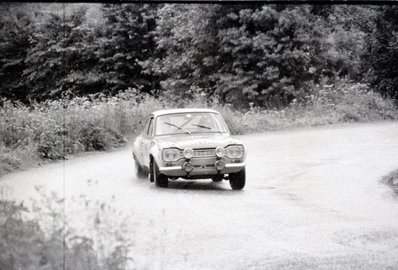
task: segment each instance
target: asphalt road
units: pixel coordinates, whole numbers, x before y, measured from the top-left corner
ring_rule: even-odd
[[[102,201],[106,201],[121,212],[118,216],[127,215],[130,224],[124,236],[134,238],[133,254],[136,268],[163,269],[387,269],[398,269],[398,200],[389,188],[380,183],[380,178],[398,167],[398,122],[371,124],[347,125],[239,136],[248,149],[247,168],[247,185],[243,191],[231,191],[228,182],[216,183],[207,180],[199,181],[176,181],[171,183],[168,189],[159,189],[148,181],[135,178],[131,149],[90,155],[9,175],[0,180],[3,196],[27,202],[29,198],[38,196],[34,186],[39,185],[66,197],[65,211],[68,222],[80,226],[80,234],[91,229],[86,218],[92,208],[76,206],[76,198]],[[118,228],[116,217],[110,214],[102,217],[114,228]]]

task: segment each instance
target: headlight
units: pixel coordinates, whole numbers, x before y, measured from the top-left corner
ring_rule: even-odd
[[[237,145],[235,146],[230,146],[225,149],[225,154],[227,157],[232,159],[237,158],[242,158],[244,155],[244,147],[241,145]]]
[[[183,152],[185,158],[189,159],[192,158],[193,154],[194,153],[192,148],[185,148]]]
[[[181,158],[181,151],[179,149],[171,148],[169,149],[164,149],[162,152],[162,156],[163,160],[167,162],[170,161],[176,161]]]
[[[220,171],[224,169],[225,167],[225,163],[223,161],[219,160],[217,162],[216,160],[215,166],[218,171]]]
[[[189,162],[185,162],[183,165],[184,170],[188,173],[192,172],[194,168],[193,164]]]
[[[221,146],[220,146],[216,148],[215,152],[217,157],[221,158],[224,157],[225,153],[225,148]]]

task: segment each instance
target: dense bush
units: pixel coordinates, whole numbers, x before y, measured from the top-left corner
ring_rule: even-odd
[[[380,94],[372,91],[367,85],[363,84],[348,82],[343,80],[331,85],[313,85],[313,93],[306,96],[305,102],[300,103],[295,101],[287,107],[281,110],[265,110],[259,107],[253,107],[245,112],[233,110],[231,106],[224,106],[213,102],[209,106],[221,111],[233,134],[241,134],[271,130],[277,130],[289,128],[305,127],[350,122],[357,122],[398,119],[398,113],[394,104],[391,100],[382,98]]]
[[[0,160],[0,175],[19,167],[25,167],[40,160],[47,160],[64,159],[69,155],[91,150],[108,150],[125,144],[127,140],[139,132],[142,128],[144,119],[152,110],[163,107],[153,97],[138,97],[136,90],[131,89],[112,97],[97,96],[49,101],[35,103],[31,106],[27,106],[20,103],[4,100],[0,109]]]
[[[4,270],[21,269],[63,269],[74,270],[129,269],[128,264],[132,259],[128,253],[132,245],[131,234],[131,224],[127,224],[127,219],[108,204],[103,202],[94,203],[85,199],[68,202],[77,204],[81,210],[83,208],[91,215],[79,217],[85,224],[85,229],[78,229],[67,222],[63,206],[65,201],[54,194],[46,194],[43,189],[38,189],[41,195],[38,200],[33,200],[33,204],[29,208],[11,201],[0,200],[0,269]],[[112,216],[111,222],[101,218]],[[105,238],[106,242],[101,241]]]

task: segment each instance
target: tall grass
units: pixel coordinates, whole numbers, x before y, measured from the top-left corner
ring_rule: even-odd
[[[24,168],[48,160],[64,159],[71,155],[86,151],[107,150],[124,145],[130,139],[141,130],[145,118],[151,111],[162,107],[159,101],[149,96],[138,95],[136,90],[129,89],[124,92],[112,97],[100,95],[85,97],[78,97],[68,100],[55,100],[32,104],[31,106],[4,100],[0,109],[0,175],[10,172],[18,168]]]
[[[107,198],[103,196],[99,199],[81,194],[66,197],[48,190],[44,187],[36,186],[37,194],[27,202],[18,202],[12,201],[0,195],[0,270],[22,269],[26,270],[47,269],[82,270],[115,270],[138,269],[164,269],[160,266],[169,258],[164,253],[167,243],[166,239],[174,239],[174,235],[168,233],[166,225],[162,223],[155,224],[151,217],[138,216],[134,208],[128,209],[118,206],[122,202],[113,196]],[[164,219],[166,212],[162,209],[158,214]],[[89,185],[96,185],[87,181]]]
[[[1,101],[0,114],[0,176],[19,168],[28,167],[44,161],[62,159],[74,154],[87,151],[102,150],[107,150],[124,145],[142,130],[145,118],[149,113],[157,109],[179,107],[207,107],[216,109],[222,114],[233,134],[242,134],[246,133],[349,122],[372,121],[387,119],[398,119],[397,109],[391,101],[370,90],[367,85],[343,81],[333,85],[313,85],[313,95],[308,95],[305,100],[295,101],[288,107],[281,110],[269,110],[253,107],[246,111],[238,111],[228,104],[221,104],[217,98],[208,99],[198,95],[189,100],[172,100],[164,97],[156,99],[152,96],[139,94],[136,89],[129,89],[114,96],[95,95],[35,103],[29,106],[5,100]]]
[[[370,90],[366,84],[352,83],[345,81],[341,81],[332,85],[314,85],[312,89],[313,94],[309,94],[304,100],[298,101],[293,101],[291,105],[283,109],[264,109],[256,107],[252,107],[246,111],[237,111],[230,105],[222,105],[215,99],[209,102],[205,99],[201,98],[196,98],[194,102],[190,102],[185,106],[200,106],[213,108],[219,111],[223,116],[233,134],[244,134],[257,132],[324,125],[351,122],[365,122],[385,120],[394,120],[398,119],[398,109],[391,100],[382,98],[381,95]]]
[[[131,269],[133,260],[131,250],[134,246],[132,235],[134,231],[134,227],[130,217],[124,215],[110,204],[105,202],[94,202],[84,198],[77,201],[69,201],[68,204],[73,203],[82,213],[79,221],[84,223],[78,227],[69,223],[64,211],[64,200],[53,193],[47,193],[42,189],[38,189],[40,197],[32,201],[32,206],[28,207],[14,202],[0,199],[0,269],[61,269],[80,270]]]

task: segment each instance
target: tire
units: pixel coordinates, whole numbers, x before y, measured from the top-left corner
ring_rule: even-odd
[[[245,187],[245,183],[246,177],[245,168],[242,168],[239,172],[235,173],[230,173],[229,176],[230,185],[233,190],[240,190],[244,188]]]
[[[135,158],[134,156],[135,166],[135,172],[137,177],[140,178],[146,178],[148,177],[148,173],[140,166],[138,162]]]
[[[168,185],[168,178],[166,175],[162,174],[159,172],[159,168],[156,162],[154,161],[152,161],[152,166],[153,178],[156,186],[159,187],[166,188]]]

